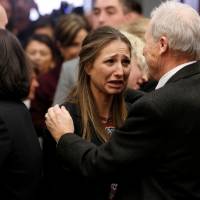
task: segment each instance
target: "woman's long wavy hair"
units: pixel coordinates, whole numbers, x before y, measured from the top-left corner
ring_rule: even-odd
[[[102,27],[90,33],[85,39],[82,45],[82,49],[79,55],[80,56],[79,67],[78,79],[76,87],[72,91],[69,96],[68,100],[74,101],[79,105],[82,122],[82,137],[87,140],[91,140],[92,133],[96,133],[97,137],[103,142],[107,141],[109,138],[108,134],[106,134],[105,129],[100,122],[96,104],[90,87],[90,76],[86,72],[87,67],[92,65],[102,49],[112,42],[118,40],[122,41],[126,44],[130,51],[131,56],[131,45],[128,39],[121,33],[117,30],[113,28],[109,27]],[[112,113],[113,121],[115,127],[120,127],[124,121],[127,115],[127,111],[123,96],[123,92],[119,93],[121,94],[114,95],[111,113]]]

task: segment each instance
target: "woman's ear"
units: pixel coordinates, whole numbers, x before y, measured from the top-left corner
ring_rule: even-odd
[[[92,68],[92,64],[89,64],[85,66],[85,72],[89,75],[90,75]]]

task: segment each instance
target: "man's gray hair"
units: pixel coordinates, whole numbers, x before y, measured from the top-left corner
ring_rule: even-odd
[[[194,9],[188,5],[173,1],[166,1],[152,11],[151,16],[152,20],[151,21],[151,34],[156,42],[161,36],[166,36],[168,39],[168,44],[170,49],[175,51],[181,53],[187,54],[191,56],[195,59],[200,59],[200,17],[198,13]]]

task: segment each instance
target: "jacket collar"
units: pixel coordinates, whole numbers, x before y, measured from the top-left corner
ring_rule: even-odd
[[[178,81],[178,80],[186,78],[200,73],[200,61],[198,61],[185,67],[180,70],[168,80],[166,84],[172,82]]]

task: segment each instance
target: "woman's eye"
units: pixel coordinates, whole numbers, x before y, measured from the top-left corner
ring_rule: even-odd
[[[124,59],[126,60],[122,60],[122,64],[125,66],[126,66],[130,65],[130,60],[128,59]]]
[[[110,59],[105,61],[107,62],[105,63],[112,64],[114,63],[114,60],[112,59]]]

